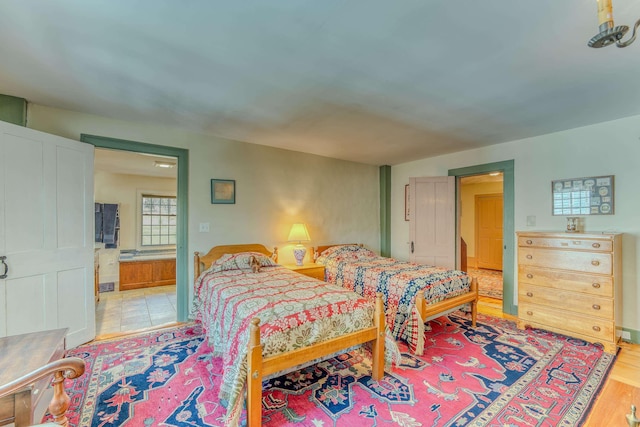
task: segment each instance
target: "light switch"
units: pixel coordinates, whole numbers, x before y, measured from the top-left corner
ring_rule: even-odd
[[[531,215],[526,217],[526,225],[529,226],[535,226],[536,224],[536,217],[535,215]]]
[[[200,223],[199,226],[199,231],[202,232],[209,232],[209,223]]]

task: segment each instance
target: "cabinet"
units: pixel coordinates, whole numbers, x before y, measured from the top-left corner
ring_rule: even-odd
[[[621,264],[622,234],[580,233],[576,234],[545,232],[518,232],[518,327],[524,329],[527,325],[602,344],[606,352],[615,353],[617,349],[616,327],[621,323]]]
[[[172,285],[176,283],[176,261],[174,257],[173,259],[162,259],[134,261],[120,261],[119,272],[120,281],[119,286],[120,291],[166,285]]]
[[[284,265],[284,267],[310,277],[324,281],[325,279],[325,267],[322,265],[313,263],[309,263],[301,266],[294,264],[288,264]]]

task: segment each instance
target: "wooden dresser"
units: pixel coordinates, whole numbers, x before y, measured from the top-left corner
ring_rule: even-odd
[[[621,250],[622,234],[543,232],[518,232],[518,327],[522,329],[527,325],[603,344],[605,352],[616,353],[617,345],[616,327],[621,321]]]
[[[325,267],[320,264],[310,263],[306,263],[301,266],[294,264],[288,264],[282,265],[289,269],[297,272],[304,275],[324,281],[325,279]]]

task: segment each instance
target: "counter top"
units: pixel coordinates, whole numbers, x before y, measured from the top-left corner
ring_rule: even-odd
[[[121,253],[119,260],[121,262],[125,262],[146,261],[151,260],[172,259],[176,258],[176,252],[170,252],[148,253],[140,252],[138,253]]]

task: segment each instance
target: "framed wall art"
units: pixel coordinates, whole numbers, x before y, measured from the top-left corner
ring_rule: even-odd
[[[405,184],[405,210],[404,214],[405,218],[404,217],[405,221],[409,221],[410,219],[410,211],[409,188],[409,184]]]
[[[610,215],[614,214],[614,175],[602,176],[556,180],[552,181],[552,215]]]
[[[221,179],[211,179],[211,204],[235,204],[236,191],[235,190],[235,180]]]

